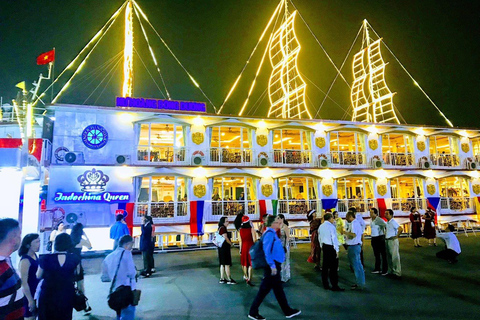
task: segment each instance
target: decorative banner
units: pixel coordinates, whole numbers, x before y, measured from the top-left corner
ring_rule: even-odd
[[[339,199],[321,199],[322,203],[322,209],[326,210],[331,209],[332,209],[336,208],[338,200]]]
[[[390,207],[391,209],[391,199],[378,198],[377,201],[379,211],[379,215],[382,219],[386,220],[385,215],[385,211]]]
[[[262,185],[261,190],[262,194],[266,197],[270,197],[273,193],[273,188],[271,184],[264,184],[266,185]]]
[[[371,150],[376,150],[378,147],[378,141],[376,140],[369,140],[369,146]]]
[[[206,189],[205,185],[195,185],[193,189],[194,193],[194,195],[198,198],[203,198],[206,194]]]
[[[425,150],[426,146],[424,141],[417,141],[417,148],[418,150],[423,152]]]
[[[264,214],[268,214],[277,215],[278,201],[279,200],[259,200],[259,205],[260,215],[260,219]]]
[[[461,146],[461,148],[464,153],[468,153],[470,151],[469,144],[467,143],[462,143]]]
[[[440,202],[440,197],[427,197],[427,207],[434,211],[435,213],[434,220],[436,225],[437,223],[437,209]]]
[[[474,184],[472,187],[474,193],[476,194],[480,194],[480,185],[478,184]]]
[[[377,191],[379,195],[384,196],[387,192],[387,186],[385,185],[377,185]]]
[[[205,201],[190,201],[190,234],[195,235],[202,235],[204,234],[203,227],[203,220],[205,205]]]
[[[192,141],[196,144],[198,145],[204,142],[204,134],[201,132],[194,132],[196,133],[192,133]]]
[[[323,185],[322,187],[322,191],[325,196],[329,197],[333,193],[333,189],[332,185]]]
[[[319,137],[315,138],[315,145],[319,148],[323,148],[326,144],[325,138],[323,137]]]
[[[431,184],[430,184],[428,185],[427,186],[427,190],[428,194],[433,195],[437,192],[436,191],[435,185]]]
[[[143,108],[151,109],[170,110],[188,111],[201,112],[206,112],[206,103],[202,102],[198,102],[178,101],[174,100],[152,99],[139,98],[125,97],[116,97],[116,107]]]
[[[268,139],[266,135],[258,135],[256,138],[257,143],[258,145],[263,147],[263,146],[267,145],[268,141]]]

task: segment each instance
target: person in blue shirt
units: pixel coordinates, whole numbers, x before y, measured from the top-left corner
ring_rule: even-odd
[[[290,307],[283,289],[280,272],[281,268],[281,263],[285,261],[285,252],[280,239],[277,234],[282,225],[282,219],[275,216],[269,215],[266,220],[266,229],[262,236],[263,248],[265,254],[265,258],[270,268],[265,268],[264,277],[260,285],[259,291],[252,304],[247,318],[261,320],[265,318],[259,314],[259,307],[269,292],[273,289],[276,298],[282,310],[287,318],[292,318],[300,314],[301,311]]]
[[[123,219],[125,217],[121,214],[116,215],[116,221],[112,226],[110,229],[110,238],[114,240],[114,244],[113,249],[114,251],[118,246],[119,239],[124,235],[130,235],[130,233],[126,224]]]

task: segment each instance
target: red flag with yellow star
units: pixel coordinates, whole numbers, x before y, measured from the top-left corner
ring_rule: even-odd
[[[55,59],[55,50],[53,50],[40,54],[37,58],[37,65],[44,65],[54,61]]]

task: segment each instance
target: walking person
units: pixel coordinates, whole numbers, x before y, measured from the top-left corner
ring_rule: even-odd
[[[239,228],[240,238],[240,257],[242,269],[244,274],[243,277],[246,282],[248,286],[255,286],[252,282],[252,266],[251,257],[249,252],[254,243],[256,239],[255,230],[248,216],[244,215],[242,218],[242,223]]]
[[[136,286],[136,279],[137,273],[133,259],[132,253],[133,243],[133,238],[129,235],[124,235],[119,240],[117,249],[116,249],[105,258],[102,264],[102,274],[101,276],[102,282],[112,282],[110,289],[110,292],[114,292],[119,286],[126,286],[131,288],[131,290],[135,290]],[[117,311],[117,320],[134,320],[136,308],[131,304],[123,309]]]
[[[124,218],[123,214],[119,214],[117,215],[116,216],[116,221],[112,226],[110,229],[110,238],[114,240],[113,250],[114,250],[118,247],[118,243],[120,238],[125,235],[130,235],[130,233],[126,224],[124,220]]]
[[[75,293],[74,282],[75,271],[80,261],[77,255],[68,252],[72,247],[72,241],[70,235],[63,233],[55,237],[54,248],[54,253],[41,256],[39,262],[40,267],[37,272],[37,279],[43,279],[40,289],[40,293],[38,303],[38,320],[71,320],[73,311],[73,302]]]
[[[58,234],[66,233],[66,230],[65,225],[63,221],[61,221],[57,223],[57,224],[54,228],[54,229],[50,234],[49,238],[49,242],[47,245],[47,251],[52,252],[54,251],[53,245],[55,241],[56,236],[60,235]]]
[[[19,267],[20,273],[20,277],[22,281],[22,288],[25,296],[24,303],[24,314],[25,320],[36,320],[37,308],[35,298],[35,294],[39,281],[36,275],[39,265],[37,253],[40,248],[40,239],[38,234],[32,233],[33,234],[28,234],[23,238],[18,254],[21,258]]]
[[[414,241],[414,247],[421,247],[420,242],[421,241],[419,241],[422,236],[422,223],[421,216],[415,206],[410,209],[410,213],[409,217],[411,224],[411,237]]]
[[[141,227],[140,246],[140,250],[142,253],[144,268],[140,275],[146,277],[150,277],[155,270],[154,257],[154,252],[155,242],[154,240],[155,234],[152,216],[143,216],[143,223]]]
[[[338,286],[338,261],[339,245],[335,222],[334,218],[332,213],[326,213],[324,216],[324,223],[319,228],[319,242],[323,253],[322,276],[323,289],[335,291],[344,291],[344,289]],[[330,284],[328,283],[330,278]]]
[[[452,264],[458,262],[457,258],[461,251],[460,244],[456,236],[453,232],[455,229],[450,223],[445,230],[445,233],[437,233],[437,237],[441,239],[445,242],[445,249],[439,252],[437,252],[436,257],[442,259],[446,260]]]
[[[282,225],[280,229],[280,238],[285,251],[285,261],[281,265],[281,281],[286,282],[291,279],[290,256],[290,233],[289,226],[288,222],[283,214],[277,214],[282,220]]]
[[[375,261],[375,265],[374,269],[371,273],[375,274],[379,274],[386,275],[388,271],[387,255],[386,251],[385,236],[386,227],[387,223],[378,215],[378,209],[374,208],[370,208],[371,225],[370,223],[371,231],[371,245],[374,253]]]
[[[0,305],[0,319],[19,320],[24,319],[24,296],[22,288],[22,282],[12,264],[11,258],[11,254],[19,249],[21,241],[21,232],[18,221],[10,218],[0,219]]]
[[[350,287],[353,290],[363,290],[365,287],[365,275],[363,265],[362,265],[360,256],[362,244],[363,229],[359,221],[355,217],[355,213],[349,210],[346,215],[346,219],[349,223],[349,224],[345,233],[346,237],[346,243],[348,246],[348,257],[350,264],[352,267],[355,275],[356,283]]]
[[[424,236],[428,241],[429,246],[437,246],[436,241],[435,219],[435,214],[433,210],[429,208],[428,207],[424,216],[423,215],[424,221]]]
[[[218,248],[219,261],[220,267],[220,277],[219,284],[237,284],[237,282],[231,278],[230,268],[232,264],[231,253],[231,249],[232,243],[229,237],[228,233],[227,228],[229,224],[228,217],[221,217],[218,224],[218,230],[219,234],[225,238],[225,240],[222,245],[222,246]]]
[[[398,239],[402,232],[403,232],[403,228],[393,219],[394,213],[390,208],[385,211],[385,216],[387,220],[386,235],[386,243],[388,266],[388,276],[395,278],[401,278],[401,266],[399,250],[399,243]]]
[[[320,263],[321,261],[321,249],[320,245],[318,241],[318,229],[321,223],[321,219],[316,218],[316,210],[312,209],[307,214],[307,219],[310,225],[310,234],[311,246],[310,255],[307,261],[315,264],[314,270],[321,271]]]
[[[269,266],[264,271],[264,277],[261,282],[259,290],[250,308],[248,318],[256,320],[264,320],[265,318],[259,314],[259,308],[264,299],[271,290],[273,289],[276,298],[286,318],[292,318],[300,314],[301,310],[293,309],[289,306],[282,284],[280,274],[281,264],[285,259],[285,252],[279,238],[276,233],[281,227],[282,222],[281,218],[269,215],[266,220],[266,229],[262,238],[263,249],[266,261]]]
[[[87,248],[88,250],[92,250],[92,245],[88,237],[84,231],[84,227],[82,223],[76,223],[72,228],[70,235],[72,242],[74,248],[70,251],[78,257],[80,261],[77,267],[75,278],[79,290],[85,295],[84,275],[84,271],[82,263],[82,254],[81,254],[83,247]],[[91,307],[90,309],[89,305],[85,311],[87,312],[91,311]]]

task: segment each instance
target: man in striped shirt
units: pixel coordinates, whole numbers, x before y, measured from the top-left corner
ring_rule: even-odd
[[[11,254],[19,248],[21,241],[21,232],[18,221],[8,218],[4,219],[0,219],[0,319],[13,320],[24,319],[23,297],[24,297],[21,287],[21,282],[20,278],[13,268],[10,258]]]

